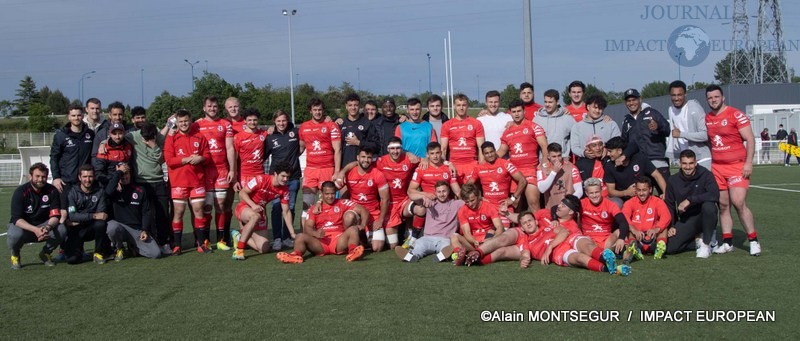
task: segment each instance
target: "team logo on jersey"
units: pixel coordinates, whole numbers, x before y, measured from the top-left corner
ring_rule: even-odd
[[[553,229],[550,227],[546,227],[545,229],[544,227],[544,232],[549,232]]]
[[[90,139],[91,139],[91,137],[89,133],[87,133],[86,132],[85,137],[87,140]]]
[[[73,146],[73,143],[71,139],[69,138],[67,138],[66,143],[67,141],[67,146],[69,147]]]
[[[315,140],[312,144],[313,150],[321,150],[321,146],[319,141]]]
[[[466,138],[464,137],[460,137],[458,140],[458,146],[466,146],[467,144]]]
[[[639,165],[634,165],[633,168],[634,172],[638,172],[639,170]]]
[[[715,135],[713,139],[715,146],[715,147],[719,147],[724,146],[721,136],[717,135]]]
[[[393,179],[392,183],[392,187],[396,189],[402,188],[402,183],[400,179],[398,178],[394,179]]]
[[[278,144],[278,140],[273,140],[273,147],[278,148],[276,147],[280,147],[279,142]]]
[[[333,210],[335,213],[339,213],[340,211],[339,207],[334,207]]]
[[[49,201],[49,199],[48,195],[44,195],[43,197],[42,195],[42,202],[46,202],[45,203]]]
[[[373,187],[373,182],[370,178],[367,182],[367,186],[371,187],[372,185]]]
[[[222,126],[218,126],[218,131],[223,131],[223,127]]]
[[[524,128],[523,130],[523,134],[527,135],[529,132],[527,128]]]
[[[97,196],[92,196],[91,199],[92,202],[95,203],[99,200],[98,199]]]
[[[498,167],[497,169],[497,173],[500,174],[502,174],[502,167]]]
[[[194,142],[193,145],[195,147],[199,147],[199,142]]]
[[[449,178],[449,174],[447,173],[443,173],[443,179],[445,179],[445,180]]]
[[[362,193],[359,193],[358,196],[359,197],[359,201],[364,202],[368,201],[367,200],[367,198],[366,194]]]
[[[602,211],[601,213],[601,217],[604,219],[608,218],[608,213],[606,211]]]
[[[328,132],[327,131],[327,130],[324,126],[322,129],[321,127],[321,132],[324,133]]]
[[[408,171],[408,166],[404,164],[403,166],[402,164],[402,170],[404,171]]]
[[[491,182],[489,183],[490,191],[496,192],[499,192],[499,185],[495,182]]]
[[[259,135],[259,139],[260,141],[264,141],[265,139],[264,135]]]
[[[515,153],[521,153],[523,152],[522,145],[521,143],[517,143],[514,145]]]
[[[480,217],[481,220],[483,221],[487,220],[487,219],[486,215],[482,214]]]
[[[652,214],[653,212],[652,208],[648,208],[647,210],[647,214]]]
[[[30,206],[27,206],[26,211],[26,213],[31,213],[33,212],[33,208],[32,205],[28,205]]]
[[[724,119],[721,121],[721,125],[723,126],[727,126],[727,121],[728,120]]]
[[[474,130],[473,129],[473,127],[471,124],[467,126],[467,129],[470,131]]]
[[[359,125],[357,128],[359,129],[357,130],[363,131],[364,129],[363,125]]]
[[[290,138],[293,138],[295,135],[293,131],[290,131],[288,135],[289,135]]]

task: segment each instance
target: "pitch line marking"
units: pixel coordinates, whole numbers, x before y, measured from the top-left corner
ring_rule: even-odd
[[[755,188],[767,190],[782,191],[787,192],[800,193],[800,190],[792,190],[788,189],[776,188],[767,187],[757,186],[752,185],[749,187]]]

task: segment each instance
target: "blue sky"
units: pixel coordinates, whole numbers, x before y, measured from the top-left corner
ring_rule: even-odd
[[[524,81],[522,15],[522,1],[424,0],[386,1],[382,0],[230,1],[163,1],[3,0],[0,5],[0,99],[12,99],[20,79],[30,74],[40,87],[60,88],[69,98],[77,98],[81,73],[96,71],[85,83],[85,97],[99,97],[105,104],[117,99],[131,105],[141,104],[140,69],[144,69],[144,105],[164,90],[181,96],[191,90],[191,71],[184,59],[201,62],[194,67],[196,76],[207,68],[232,83],[252,82],[259,86],[270,84],[279,87],[288,85],[288,37],[287,18],[281,15],[282,8],[299,10],[292,20],[294,73],[299,74],[299,83],[309,83],[321,90],[346,81],[358,87],[359,71],[361,88],[377,93],[414,93],[428,88],[427,52],[431,54],[432,91],[441,93],[444,86],[443,40],[451,31],[455,89],[472,97]],[[640,88],[651,80],[676,80],[679,67],[665,51],[606,51],[610,40],[664,40],[680,25],[694,25],[703,29],[711,39],[731,39],[730,19],[704,18],[652,19],[668,6],[708,6],[708,12],[733,13],[733,1],[678,1],[585,0],[533,1],[533,31],[536,101],[547,88],[561,89],[576,78],[608,90],[620,91],[632,87]],[[712,82],[714,65],[726,52],[712,51],[705,61],[694,67],[681,67],[682,80]],[[784,40],[800,40],[800,22],[784,20]],[[800,3],[782,1],[783,19],[800,17]],[[786,53],[790,66],[800,70],[800,54],[795,50]],[[756,18],[751,18],[750,38],[756,38]],[[750,0],[748,15],[756,15],[756,1]],[[701,16],[693,9],[689,16]],[[642,19],[649,7],[649,18]]]

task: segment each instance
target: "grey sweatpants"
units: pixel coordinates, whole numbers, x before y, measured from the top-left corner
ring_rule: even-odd
[[[15,225],[16,224],[8,224],[7,242],[8,247],[12,255],[19,256],[22,246],[27,243],[39,242],[35,234]],[[60,224],[48,233],[49,238],[44,242],[43,251],[49,254],[55,250],[66,235],[67,229],[63,224]]]
[[[428,255],[436,254],[440,252],[444,248],[450,245],[450,240],[449,238],[433,236],[424,236],[414,241],[412,250],[410,250],[410,253],[419,258],[422,258]]]
[[[115,220],[111,220],[108,222],[107,233],[113,244],[119,244],[126,241],[130,247],[130,245],[135,245],[140,255],[147,258],[154,259],[161,256],[161,252],[159,247],[152,236],[148,235],[147,239],[143,241],[139,237],[142,231],[132,228]]]

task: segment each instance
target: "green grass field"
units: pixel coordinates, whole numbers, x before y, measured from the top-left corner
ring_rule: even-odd
[[[745,236],[736,218],[735,234],[736,252],[700,260],[691,252],[655,261],[650,258],[634,263],[632,276],[624,278],[582,270],[537,264],[523,271],[513,262],[462,268],[425,259],[416,264],[401,263],[392,252],[368,255],[361,261],[347,264],[342,256],[313,257],[300,265],[279,264],[273,254],[256,255],[250,250],[246,262],[231,261],[230,251],[204,256],[191,252],[159,260],[129,259],[119,263],[45,266],[38,264],[36,245],[22,248],[23,270],[10,271],[7,248],[2,248],[0,319],[1,339],[202,339],[239,338],[340,339],[404,337],[419,339],[453,339],[458,336],[483,339],[551,337],[573,339],[598,336],[632,339],[663,337],[682,339],[716,338],[733,339],[797,339],[799,333],[794,321],[799,319],[796,251],[798,245],[797,212],[800,195],[800,167],[757,166],[752,185],[783,190],[751,188],[748,202],[755,215],[763,250],[761,257],[751,257],[743,246]],[[767,310],[775,312],[776,322],[667,322],[639,323],[640,310]],[[553,322],[481,322],[482,310],[518,311],[527,315],[528,310],[612,310],[620,313],[620,321],[603,323]],[[12,188],[0,190],[0,219],[8,222],[8,209]]]

